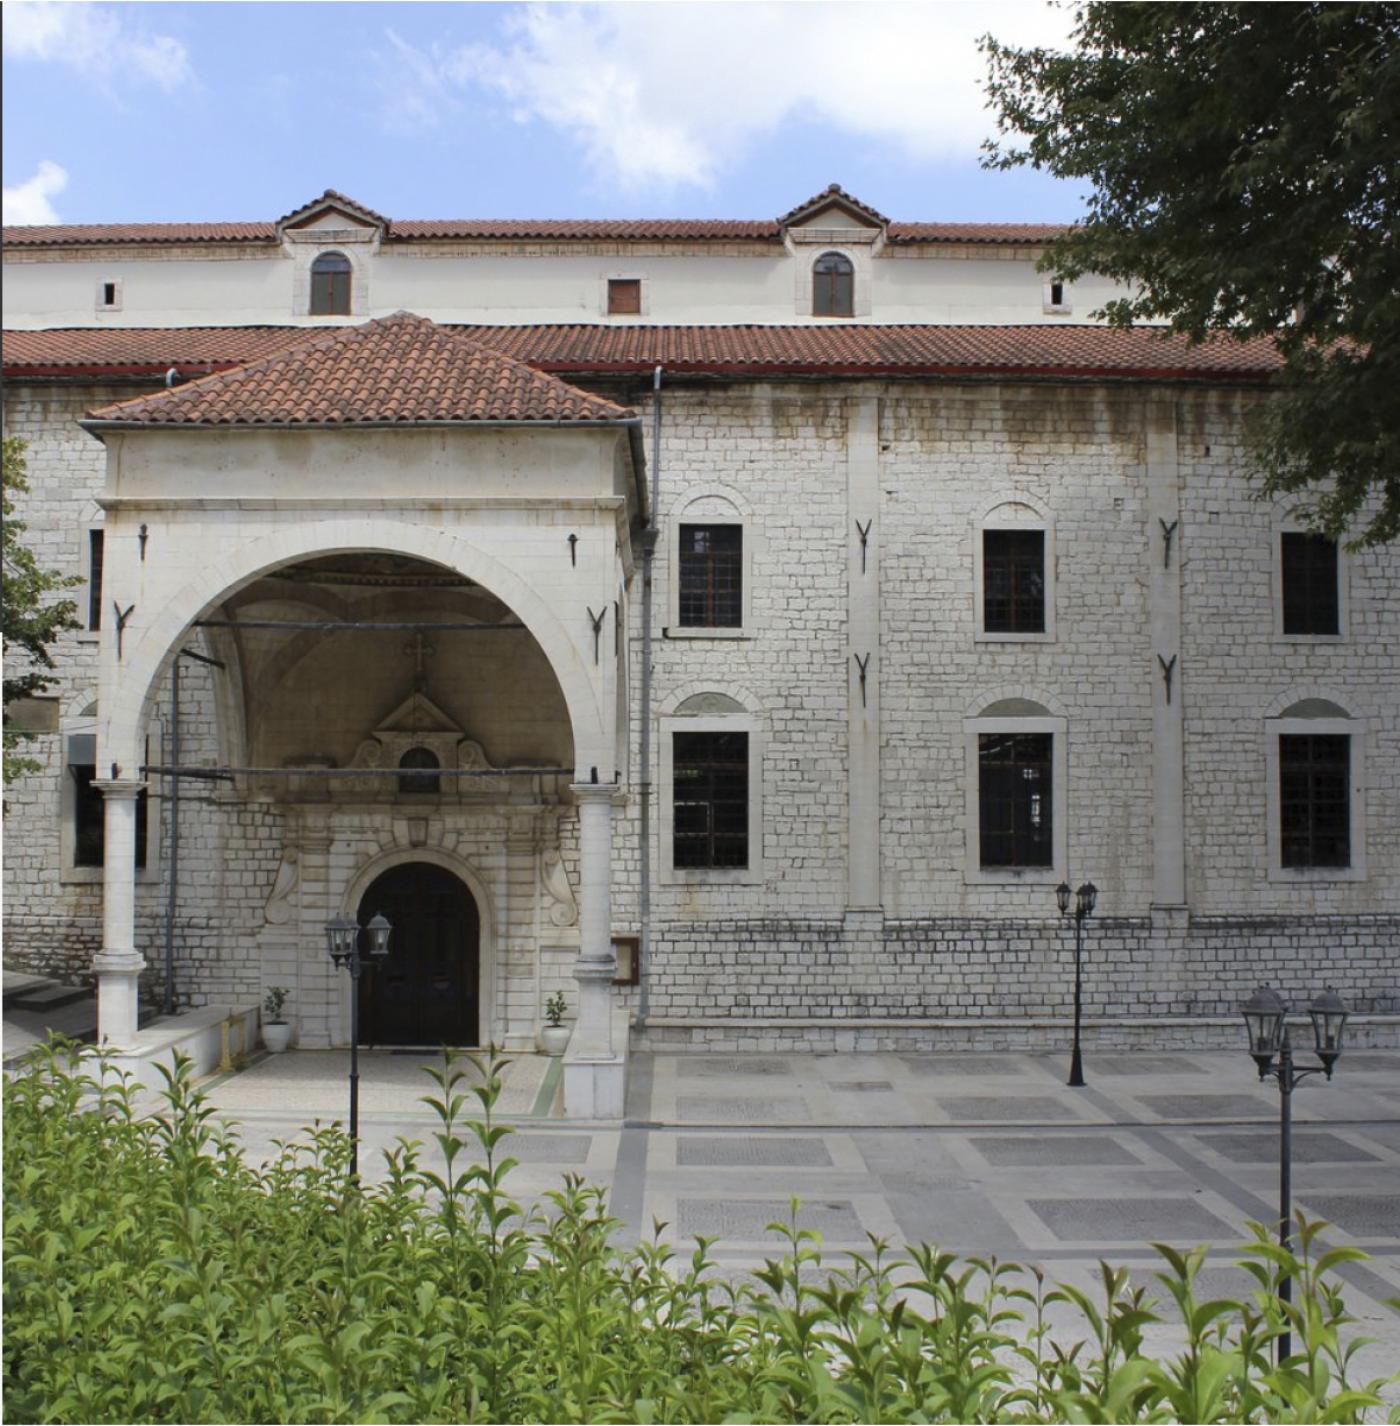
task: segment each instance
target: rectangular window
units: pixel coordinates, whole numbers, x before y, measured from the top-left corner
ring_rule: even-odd
[[[1282,627],[1284,635],[1335,635],[1339,634],[1338,555],[1336,542],[1321,535],[1301,532],[1283,532],[1281,538]]]
[[[742,570],[743,566],[742,527],[738,525],[681,525],[679,535],[679,624],[683,627],[716,628],[743,626]]]
[[[673,863],[676,868],[746,868],[749,863],[749,804],[748,771],[749,736],[747,732],[698,732],[673,734]]]
[[[104,551],[104,531],[100,529],[89,530],[89,577],[87,627],[89,631],[99,631],[101,627]]]
[[[983,733],[978,736],[979,769],[980,859],[982,868],[1048,867],[1053,865],[1052,806],[1052,733]]]
[[[73,864],[78,867],[100,867],[104,864],[105,830],[104,797],[100,789],[94,786],[96,739],[95,734],[73,734],[68,737],[68,771],[74,782],[73,813]],[[137,797],[135,866],[144,870],[147,860],[149,802],[147,790],[143,788]]]
[[[641,279],[608,279],[608,314],[640,315],[641,311]]]
[[[1043,633],[1045,629],[1045,538],[1043,530],[1024,530],[988,529],[983,532],[983,605],[984,631],[988,633]]]
[[[1280,801],[1280,858],[1282,867],[1346,867],[1350,865],[1350,737],[1345,735],[1281,735],[1279,739]]]

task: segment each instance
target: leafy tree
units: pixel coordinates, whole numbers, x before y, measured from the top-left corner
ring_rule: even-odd
[[[50,646],[62,631],[79,628],[73,599],[51,600],[51,594],[81,582],[79,578],[43,570],[21,539],[26,525],[14,517],[13,497],[28,491],[23,441],[15,437],[3,441],[3,584],[0,589],[0,631],[3,635],[6,669],[3,684],[3,705],[7,711],[15,700],[43,691],[53,681],[45,671],[54,667]],[[24,772],[38,770],[41,764],[14,751],[23,734],[10,728],[7,721],[3,736],[3,777],[6,784]],[[20,670],[10,676],[18,652]]]
[[[1353,548],[1400,536],[1400,244],[1395,233],[1400,184],[1400,4],[1099,3],[1077,5],[1073,53],[1015,48],[984,38],[1001,140],[986,145],[986,166],[1003,169],[1024,165],[1091,184],[1085,220],[1050,245],[1041,266],[1070,280],[1092,271],[1131,285],[1134,295],[1109,303],[1102,314],[1114,325],[1161,319],[1195,342],[1225,328],[1238,338],[1275,337],[1284,363],[1276,399],[1262,403],[1247,432],[1266,496],[1306,489],[1313,522],[1332,537],[1350,533]]]

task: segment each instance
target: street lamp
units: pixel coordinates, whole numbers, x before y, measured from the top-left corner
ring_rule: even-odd
[[[1082,956],[1083,924],[1086,917],[1093,914],[1098,890],[1091,882],[1084,883],[1073,894],[1068,882],[1062,882],[1056,889],[1057,904],[1062,917],[1071,913],[1071,894],[1074,898],[1073,914],[1075,923],[1075,971],[1073,1045],[1070,1074],[1067,1084],[1072,1087],[1081,1087],[1085,1085],[1083,1073],[1081,1048],[1082,986]]]
[[[1260,1080],[1275,1078],[1280,1092],[1280,1179],[1279,1242],[1285,1252],[1291,1249],[1291,1099],[1294,1088],[1306,1077],[1322,1072],[1330,1081],[1336,1061],[1342,1052],[1343,1031],[1348,1012],[1340,998],[1330,986],[1309,1005],[1319,1066],[1294,1065],[1290,1036],[1285,1021],[1288,1007],[1271,987],[1261,986],[1241,1008],[1247,1027],[1250,1053],[1258,1068]],[[1291,1334],[1286,1310],[1283,1329],[1278,1342],[1277,1359],[1280,1364],[1291,1354]],[[1291,1276],[1281,1270],[1277,1295],[1285,1310],[1291,1303]]]
[[[351,1143],[350,1179],[353,1185],[358,1183],[358,1080],[359,1000],[358,986],[363,967],[359,946],[360,928],[356,920],[346,917],[338,917],[325,925],[329,953],[336,967],[348,969],[351,977],[351,1065],[349,1079],[349,1132]],[[376,914],[364,929],[368,932],[370,954],[377,959],[387,955],[392,926],[382,914]]]

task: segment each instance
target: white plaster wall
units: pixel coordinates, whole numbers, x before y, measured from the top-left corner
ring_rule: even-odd
[[[813,318],[798,296],[821,247],[800,245],[792,254],[774,246],[714,244],[708,251],[672,250],[657,244],[585,249],[537,245],[391,245],[355,256],[370,272],[363,315],[377,318],[405,308],[441,321],[472,323],[599,322],[616,325],[656,323],[833,323],[831,318]],[[4,258],[4,325],[11,328],[291,324],[324,325],[356,319],[309,318],[297,296],[293,258],[281,249],[209,249],[201,254],[151,248],[70,255],[12,252]],[[1035,271],[1036,249],[890,247],[870,258],[870,304],[858,320],[893,323],[1080,323],[1116,289],[1099,279],[1087,279],[1071,288],[1072,315],[1047,315],[1043,309],[1043,275]],[[644,317],[606,316],[606,279],[623,274],[644,279]],[[122,308],[114,313],[95,310],[100,282],[122,283]]]

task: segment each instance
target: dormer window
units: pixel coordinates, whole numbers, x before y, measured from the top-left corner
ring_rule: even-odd
[[[351,284],[352,268],[349,259],[340,252],[325,252],[316,257],[311,266],[311,290],[310,315],[351,315]]]
[[[850,317],[854,315],[854,267],[849,258],[838,252],[828,252],[819,257],[813,267],[813,316]]]

